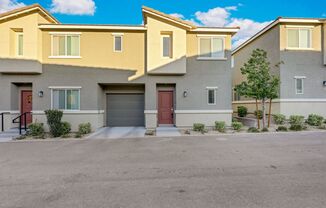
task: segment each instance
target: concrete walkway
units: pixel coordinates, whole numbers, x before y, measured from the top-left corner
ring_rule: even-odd
[[[13,139],[18,137],[20,136],[19,131],[19,129],[17,128],[13,128],[8,130],[7,130],[3,132],[0,132],[0,142],[7,142],[13,140]],[[22,130],[22,133],[25,134],[25,132],[26,131]]]
[[[162,137],[166,137],[181,136],[181,134],[177,128],[175,127],[159,127],[157,128],[156,129],[156,136]]]
[[[128,138],[132,138],[144,137],[145,135],[146,129],[143,127],[105,127],[98,130],[86,138],[91,139],[111,139]]]

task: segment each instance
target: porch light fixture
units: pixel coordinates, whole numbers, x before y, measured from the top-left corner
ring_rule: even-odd
[[[188,92],[185,90],[183,93],[183,97],[187,97],[188,96]]]
[[[44,93],[43,91],[39,91],[38,94],[39,97],[43,97]]]

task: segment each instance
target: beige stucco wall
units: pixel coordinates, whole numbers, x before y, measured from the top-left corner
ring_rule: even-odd
[[[187,46],[186,37],[186,32],[185,28],[182,28],[164,20],[155,18],[149,15],[146,17],[147,35],[147,71],[151,73],[155,73],[155,71],[162,74],[171,73],[186,73],[186,50]],[[163,57],[162,41],[161,34],[163,33],[167,33],[171,34],[172,38],[172,58],[167,58]],[[159,69],[164,66],[164,71]]]
[[[92,128],[92,132],[99,128],[104,126],[104,112],[92,113],[88,113],[78,112],[74,113],[64,112],[62,119],[62,121],[66,121],[70,123],[71,124],[72,132],[74,132],[78,131],[78,128],[79,124],[84,123],[90,123]],[[49,131],[49,128],[47,124],[47,120],[45,114],[41,112],[35,112],[37,113],[33,113],[33,122],[36,123],[43,123],[46,131]]]
[[[149,129],[155,129],[157,126],[157,110],[153,110],[151,111],[145,111],[145,127]]]
[[[291,101],[281,102],[280,107],[280,112],[288,117],[292,115],[301,115],[306,117],[307,118],[309,114],[315,114],[320,115],[324,117],[326,117],[326,111],[325,109],[326,103],[325,99],[324,101],[316,101],[310,102],[312,101],[307,101],[301,100],[303,101]]]
[[[243,106],[247,107],[248,111],[248,113],[254,113],[256,110],[256,105],[255,101],[251,101],[247,100],[249,101],[239,101],[233,102],[232,106],[235,113],[237,113],[238,109],[238,106]],[[279,114],[280,112],[280,103],[277,101],[272,101],[272,109],[271,114]],[[267,102],[265,108],[266,106],[266,113],[269,113],[269,106],[270,106],[269,102]],[[258,104],[258,109],[261,110],[261,105],[259,101]]]
[[[16,29],[22,30],[24,35],[23,46],[24,56],[18,58],[31,59],[38,59],[39,51],[39,46],[42,46],[39,43],[38,28],[38,24],[41,23],[48,22],[36,12],[28,15],[20,16],[11,19],[6,21],[0,21],[0,57],[8,57],[13,58],[17,57],[16,52],[16,35],[14,31]]]
[[[176,127],[183,128],[190,128],[192,127],[194,123],[201,123],[205,125],[207,127],[214,127],[215,125],[215,121],[224,121],[228,127],[229,125],[230,127],[232,120],[232,113],[230,112],[220,112],[222,113],[209,112],[205,113],[201,112],[185,113],[187,112],[183,113],[176,113],[175,123]]]
[[[321,40],[321,34],[322,26],[319,24],[312,24],[296,23],[298,24],[293,23],[289,24],[291,23],[283,24],[285,23],[281,24],[280,25],[280,49],[281,51],[286,50],[287,46],[287,26],[304,26],[302,27],[309,26],[313,26],[312,30],[312,41],[313,51],[321,51],[322,47]]]
[[[326,21],[323,25],[322,30],[322,37],[323,47],[323,51],[324,65],[326,65]]]
[[[54,64],[78,66],[101,67],[122,70],[136,70],[138,75],[144,73],[144,41],[145,35],[143,31],[138,32],[124,31],[118,31],[118,33],[123,33],[122,52],[114,52],[113,46],[114,42],[114,38],[113,33],[117,33],[117,31],[92,31],[86,30],[70,31],[66,31],[67,33],[72,32],[80,32],[80,52],[81,58],[49,58],[51,55],[51,37],[50,32],[64,32],[62,31],[54,31],[42,31],[43,41],[43,63],[50,64]]]

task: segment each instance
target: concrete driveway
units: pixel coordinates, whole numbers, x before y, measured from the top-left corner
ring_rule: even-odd
[[[87,137],[89,139],[109,139],[128,138],[135,138],[144,137],[145,135],[146,129],[143,127],[104,127],[98,130],[94,133]]]
[[[43,208],[63,208],[72,207],[87,208],[91,207],[130,208],[138,207],[145,208],[270,208],[326,208],[326,133],[314,133],[306,132],[297,134],[253,135],[185,137],[106,139],[68,140],[50,141],[0,143],[0,208],[24,207]]]

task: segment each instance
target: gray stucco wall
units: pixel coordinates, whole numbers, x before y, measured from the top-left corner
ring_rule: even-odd
[[[212,61],[208,60],[208,61],[197,60],[197,57],[191,57],[187,58],[187,72],[185,75],[175,76],[159,76],[149,75],[139,79],[146,83],[146,110],[153,110],[157,109],[156,88],[156,84],[175,84],[176,102],[176,110],[231,110],[231,83],[230,52],[226,52],[227,60]],[[207,105],[207,91],[206,87],[218,87],[217,92],[217,101],[216,105]],[[183,92],[185,91],[189,92],[187,97],[183,97]]]
[[[126,85],[137,88],[142,85],[145,89],[145,110],[157,110],[157,86],[161,84],[171,84],[175,86],[175,104],[176,110],[229,110],[232,108],[231,103],[231,83],[230,52],[226,51],[227,60],[197,60],[197,57],[187,57],[187,73],[184,75],[150,75],[146,74],[138,78],[131,81],[128,80],[135,72],[131,70],[107,69],[46,64],[42,66],[43,70],[42,74],[27,75],[21,74],[0,74],[0,95],[3,99],[0,100],[0,111],[7,111],[19,110],[19,86],[23,86],[29,84],[33,92],[33,111],[43,111],[51,108],[51,91],[50,86],[55,87],[60,87],[64,86],[71,87],[81,87],[80,91],[81,95],[80,110],[85,111],[100,111],[105,110],[105,94],[107,91],[107,86],[116,84],[121,86]],[[207,87],[218,87],[217,94],[216,105],[208,105],[207,100]],[[38,97],[39,90],[44,92],[43,97]],[[188,97],[183,97],[183,91],[188,91]],[[45,118],[39,117],[40,121]],[[176,63],[175,67],[179,66]]]
[[[275,66],[280,63],[280,26],[277,25],[256,39],[237,52],[233,54],[234,58],[234,67],[232,71],[233,71],[233,86],[234,86],[242,82],[244,78],[243,77],[241,73],[240,69],[248,60],[253,50],[257,49],[257,48],[265,50],[267,53],[268,59],[270,63],[271,69],[271,73],[275,75],[279,76],[279,67]]]
[[[318,51],[280,51],[282,63],[280,68],[281,78],[281,99],[290,99],[294,98],[297,99],[306,98],[315,99],[326,98],[326,89],[323,85],[323,81],[326,81],[326,67],[323,63],[322,52]],[[295,76],[305,76],[304,83],[304,94],[296,94],[295,89]]]

